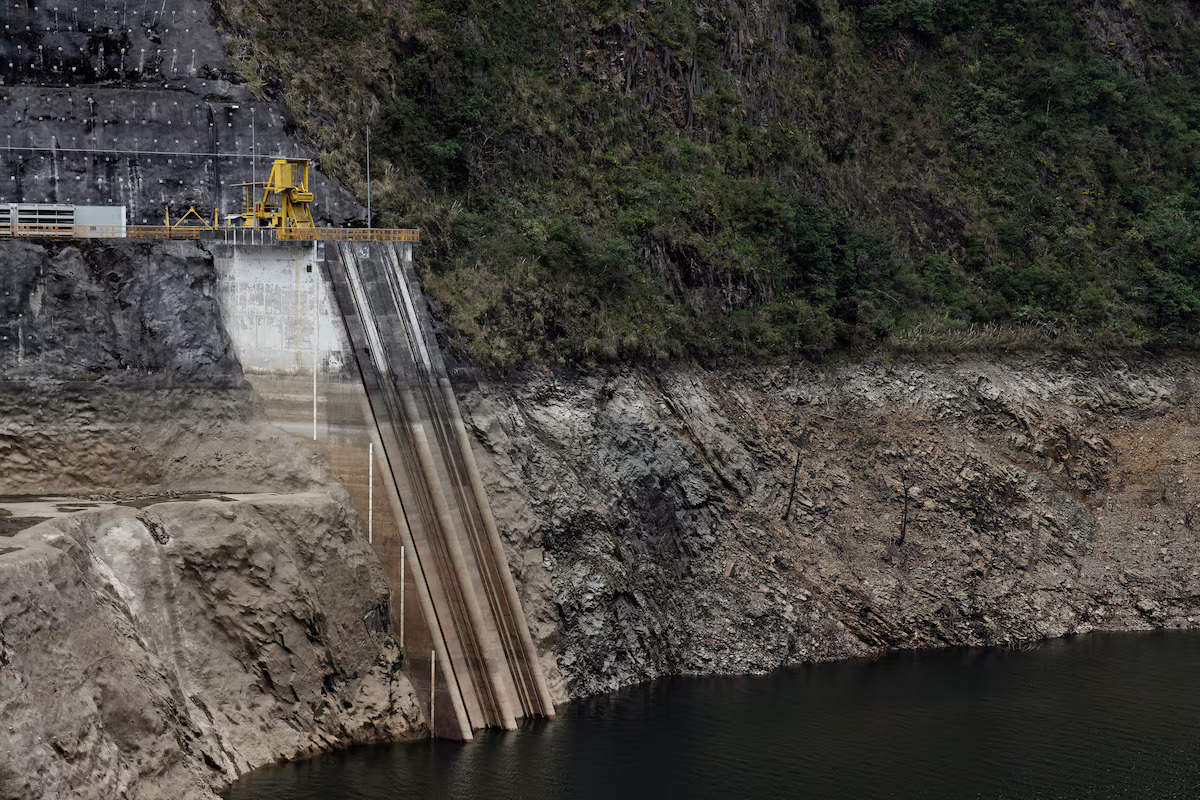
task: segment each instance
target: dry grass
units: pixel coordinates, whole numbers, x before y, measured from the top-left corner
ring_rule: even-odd
[[[1132,339],[1114,330],[1084,331],[1072,323],[995,324],[953,324],[946,322],[922,322],[914,325],[893,335],[886,344],[886,349],[893,352],[915,355],[946,353],[973,353],[996,354],[1033,351],[1076,352],[1094,352],[1125,351],[1142,347],[1146,342]]]

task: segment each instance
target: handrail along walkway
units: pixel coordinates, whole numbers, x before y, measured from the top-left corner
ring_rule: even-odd
[[[139,239],[162,240],[237,239],[247,236],[265,244],[273,240],[281,242],[345,241],[420,242],[420,232],[416,229],[342,228],[268,228],[138,225],[113,226],[91,225],[24,224],[13,227],[0,226],[0,238],[103,239]]]

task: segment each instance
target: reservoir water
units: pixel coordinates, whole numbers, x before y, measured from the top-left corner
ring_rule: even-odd
[[[1145,634],[1100,634],[1048,642],[1030,652],[972,649],[896,654],[873,661],[853,661],[791,669],[763,677],[668,679],[560,707],[557,721],[528,725],[514,733],[484,733],[471,743],[429,742],[367,747],[254,772],[236,785],[229,800],[346,800],[400,798],[521,798],[529,800],[671,798],[1003,798],[1073,800],[1080,798],[1195,798],[1200,796],[1200,631]]]

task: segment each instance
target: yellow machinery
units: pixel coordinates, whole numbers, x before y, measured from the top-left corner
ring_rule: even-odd
[[[169,207],[166,208],[165,219],[165,226],[172,231],[181,229],[194,230],[216,230],[218,226],[218,211],[214,208],[211,224],[195,210],[194,206],[189,208],[187,212],[174,222],[171,221]]]
[[[278,229],[313,228],[312,204],[315,196],[309,191],[309,161],[302,159],[276,159],[266,181],[240,184],[243,189],[243,212],[226,216],[227,225],[246,228],[271,228]]]

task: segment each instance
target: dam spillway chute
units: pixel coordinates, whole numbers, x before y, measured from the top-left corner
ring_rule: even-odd
[[[510,572],[489,503],[438,345],[421,300],[410,258],[399,258],[395,243],[341,243],[325,249],[324,266],[329,276],[384,451],[383,464],[391,476],[403,517],[402,534],[416,561],[427,600],[430,630],[436,632],[458,726],[467,739],[471,730],[492,726],[512,729],[519,718],[554,717],[554,708]]]

